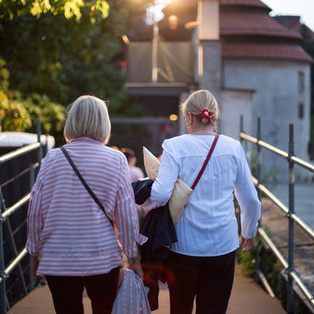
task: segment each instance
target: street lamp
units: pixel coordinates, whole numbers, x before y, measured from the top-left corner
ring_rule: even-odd
[[[151,76],[152,83],[156,83],[158,79],[158,68],[157,64],[158,52],[158,48],[159,28],[157,18],[157,11],[158,7],[166,5],[166,4],[171,2],[171,0],[153,0],[152,3],[152,7],[153,28],[152,49],[152,78]]]

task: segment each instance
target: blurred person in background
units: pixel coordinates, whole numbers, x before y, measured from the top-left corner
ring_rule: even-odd
[[[137,159],[135,153],[132,149],[128,148],[122,148],[121,151],[126,157],[128,162],[129,167],[129,171],[131,180],[131,183],[135,182],[144,177],[143,171],[138,167],[136,165]]]

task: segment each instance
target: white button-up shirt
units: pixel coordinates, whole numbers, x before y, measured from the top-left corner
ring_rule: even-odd
[[[256,233],[256,225],[261,215],[261,206],[241,144],[237,141],[224,135],[220,135],[217,144],[209,162],[200,180],[192,193],[175,226],[179,242],[171,245],[171,250],[181,254],[193,256],[214,256],[223,255],[235,250],[239,247],[238,227],[233,202],[235,193],[241,208],[241,226],[243,238],[252,238]],[[205,160],[214,139],[212,135],[192,135],[187,134],[164,141],[162,159],[157,178],[153,185],[150,200],[153,205],[149,208],[164,205],[169,199],[178,176],[191,187]]]

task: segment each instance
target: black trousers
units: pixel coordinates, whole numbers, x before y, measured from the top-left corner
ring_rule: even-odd
[[[212,257],[198,257],[183,255],[172,252],[170,252],[166,263],[166,267],[168,272],[168,285],[170,293],[170,310],[171,314],[188,314],[192,313],[194,300],[196,296],[196,314],[222,314],[226,313],[227,308],[233,284],[235,262],[236,250],[225,255]]]
[[[113,306],[114,301],[116,296],[119,279],[120,267],[119,267],[106,274],[91,276],[45,276],[52,295],[55,310],[57,314],[84,314],[83,301],[83,292],[85,287],[90,300],[93,312],[93,314],[110,314]]]

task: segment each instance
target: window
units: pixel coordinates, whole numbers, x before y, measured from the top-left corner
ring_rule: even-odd
[[[299,103],[298,110],[298,115],[299,119],[303,119],[304,117],[304,105],[303,103]]]
[[[298,87],[299,93],[302,93],[304,91],[305,87],[305,82],[304,73],[301,71],[299,71],[298,74]]]

